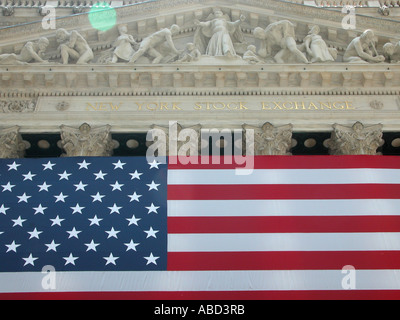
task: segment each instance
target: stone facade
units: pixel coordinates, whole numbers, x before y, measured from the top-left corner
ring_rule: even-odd
[[[117,18],[106,31],[94,23],[90,11],[92,4],[76,9],[83,14],[56,20],[55,29],[44,27],[42,17],[47,18],[44,8],[36,23],[27,26],[16,23],[22,19],[18,5],[4,6],[3,13],[12,28],[0,28],[0,127],[7,128],[18,125],[23,135],[48,133],[61,135],[61,146],[67,156],[111,156],[114,147],[111,136],[115,134],[145,133],[152,129],[162,130],[170,141],[168,125],[171,121],[178,123],[177,137],[188,128],[199,134],[201,129],[223,129],[242,130],[243,138],[250,129],[254,131],[253,153],[263,155],[290,155],[293,144],[292,132],[332,132],[332,137],[326,144],[332,154],[376,154],[383,143],[382,134],[386,132],[400,132],[400,56],[397,14],[397,8],[390,8],[389,17],[383,4],[373,14],[357,16],[355,29],[342,28],[344,14],[324,7],[338,5],[335,1],[298,6],[297,2],[238,0],[234,2],[201,0],[162,0],[123,7],[113,5],[109,13]],[[67,8],[59,1],[56,6],[56,15]],[[195,143],[189,149],[201,151],[201,143]],[[369,4],[359,10],[373,11]],[[177,141],[178,149],[185,143]],[[383,19],[374,19],[379,14]],[[167,145],[166,154],[171,151]]]

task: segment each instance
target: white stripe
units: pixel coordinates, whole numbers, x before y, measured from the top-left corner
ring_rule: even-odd
[[[355,199],[349,200],[168,200],[168,217],[203,217],[226,216],[357,216],[386,215],[395,216],[400,215],[400,199],[365,199],[361,200]]]
[[[188,291],[249,291],[272,290],[342,290],[342,280],[347,276],[340,270],[287,270],[283,271],[198,271],[176,272],[157,272],[153,271],[145,272],[57,272],[55,278],[56,290],[46,290],[42,288],[42,282],[45,275],[41,273],[0,273],[0,293],[31,292],[125,292]],[[400,290],[400,270],[356,270],[356,290]]]
[[[251,175],[236,175],[234,170],[187,170],[168,170],[168,184],[173,185],[205,185],[210,184],[215,185],[262,184],[368,184],[373,183],[396,184],[400,183],[400,170],[394,169],[267,169],[255,169]]]
[[[271,251],[363,251],[386,250],[400,250],[400,233],[286,233],[256,234],[168,234],[168,252],[248,252]]]

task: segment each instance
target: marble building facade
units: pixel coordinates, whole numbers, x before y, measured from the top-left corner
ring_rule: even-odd
[[[400,154],[400,37],[399,32],[400,12],[397,4],[389,1],[348,1],[357,14],[342,10],[343,2],[327,1],[191,0],[161,0],[134,3],[119,1],[104,3],[101,8],[91,2],[31,1],[22,5],[11,1],[1,2],[0,51],[0,158],[56,156],[87,156],[144,155],[149,144],[145,134],[154,127],[166,131],[171,123],[177,123],[179,130],[190,128],[194,130],[225,129],[254,132],[254,142],[249,147],[255,155],[327,154],[335,155],[353,154]],[[207,148],[213,139],[196,144],[197,149]],[[242,142],[232,141],[236,146]]]

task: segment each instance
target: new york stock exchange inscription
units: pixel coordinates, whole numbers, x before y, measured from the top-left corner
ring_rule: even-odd
[[[277,111],[294,110],[307,110],[336,111],[357,110],[352,101],[345,100],[337,101],[319,101],[315,100],[311,101],[293,100],[294,101],[278,100],[272,100],[248,103],[243,101],[194,101],[191,106],[191,103],[156,101],[149,101],[145,102],[141,101],[122,102],[118,101],[95,101],[87,102],[82,107],[83,111],[98,112],[108,112],[129,111],[146,112],[150,111],[155,112],[165,112],[192,111],[203,111],[203,112],[220,110],[231,111],[266,110],[264,111],[273,110]]]

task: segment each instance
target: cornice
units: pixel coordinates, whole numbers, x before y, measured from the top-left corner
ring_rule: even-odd
[[[114,96],[123,95],[130,96],[217,95],[262,95],[277,94],[338,95],[342,94],[357,95],[369,95],[400,94],[400,64],[356,64],[334,63],[332,64],[314,64],[306,65],[302,64],[240,65],[228,65],[224,66],[183,64],[155,65],[131,65],[127,64],[107,65],[59,65],[0,66],[0,97],[69,96],[85,95],[92,96]]]

